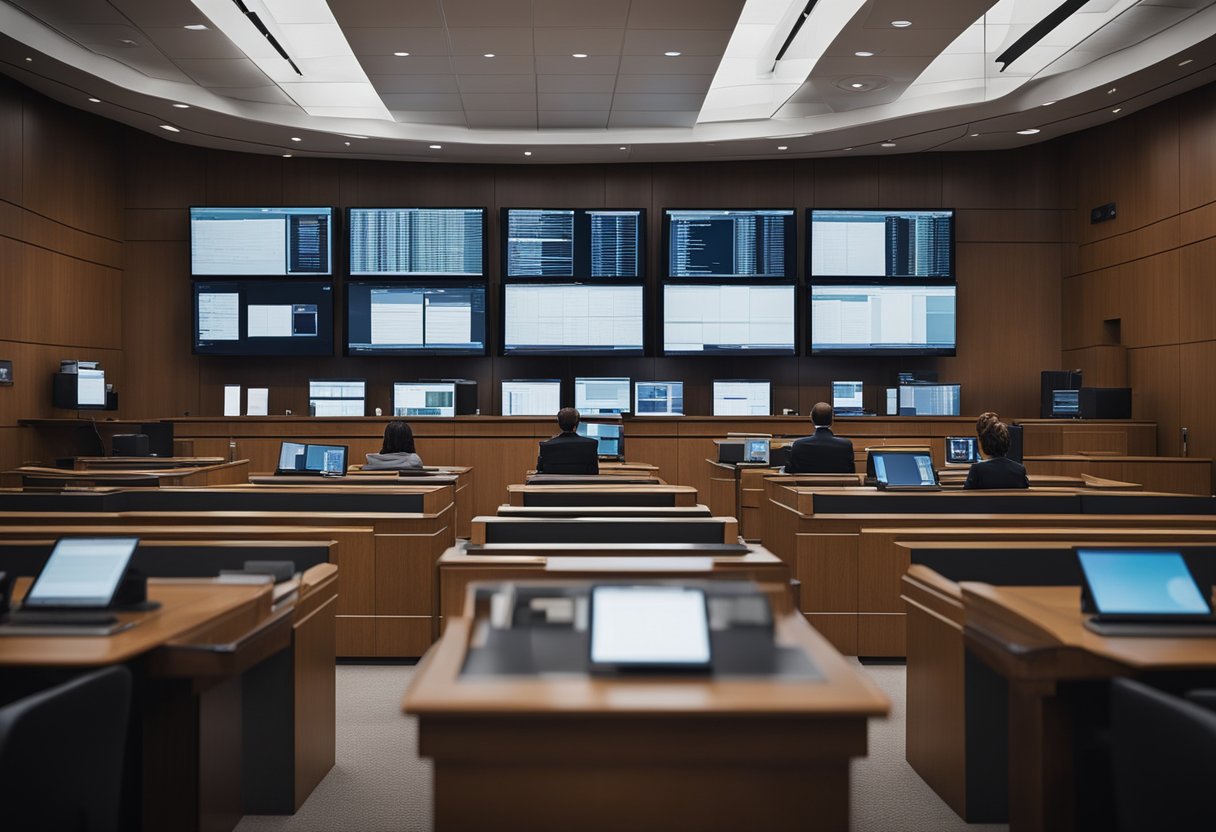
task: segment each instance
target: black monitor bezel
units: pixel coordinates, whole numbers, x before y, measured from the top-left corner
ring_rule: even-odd
[[[431,280],[369,279],[347,278],[343,283],[343,300],[345,313],[343,337],[343,356],[365,358],[416,356],[451,356],[484,357],[490,354],[490,329],[489,290],[486,281],[476,278],[464,280],[437,278]],[[416,288],[423,289],[443,289],[480,288],[485,296],[485,330],[482,347],[478,349],[462,349],[421,347],[416,349],[352,350],[350,342],[350,317],[352,313],[349,297],[351,286],[364,286],[369,284],[382,284],[387,287],[402,289]]]
[[[488,216],[491,210],[486,206],[457,206],[398,205],[394,206],[347,206],[343,213],[346,221],[346,245],[344,250],[345,264],[344,275],[349,280],[363,281],[372,280],[424,281],[439,280],[466,281],[488,281],[489,275]],[[354,241],[350,231],[352,225],[351,214],[356,211],[378,211],[387,211],[400,210],[440,210],[463,211],[476,210],[481,212],[482,226],[481,254],[482,264],[481,274],[392,273],[384,274],[354,273],[351,268],[351,247]]]
[[[665,281],[699,283],[728,283],[737,281],[766,283],[795,282],[799,280],[799,268],[797,252],[798,238],[798,209],[793,207],[666,207],[661,210],[661,236],[662,246],[661,255],[662,261],[659,271],[661,278]],[[684,211],[719,212],[767,212],[790,211],[787,234],[787,242],[792,241],[792,246],[787,246],[786,257],[786,274],[779,276],[766,276],[750,275],[689,277],[670,274],[671,213]]]
[[[261,274],[257,273],[225,274],[220,275],[195,273],[193,258],[193,232],[192,217],[194,210],[256,210],[264,208],[274,210],[289,210],[310,209],[315,206],[260,205],[254,206],[228,205],[192,205],[187,208],[188,243],[187,254],[189,262],[188,270],[192,280],[211,281],[233,279],[237,280],[250,279],[262,279],[266,280],[287,279],[295,281],[314,280],[333,280],[340,272],[337,262],[338,250],[335,241],[341,242],[345,237],[339,225],[343,211],[338,207],[332,206],[316,206],[314,207],[330,211],[330,269],[327,273],[293,274]]]
[[[191,354],[203,357],[306,357],[310,358],[334,356],[335,318],[335,302],[336,288],[332,280],[326,279],[304,280],[296,278],[237,278],[224,280],[201,279],[192,281]],[[240,297],[240,313],[242,318],[239,324],[241,336],[235,344],[248,345],[247,301],[243,286],[245,282],[258,286],[281,285],[287,287],[298,287],[308,284],[314,284],[319,287],[328,287],[330,300],[329,316],[330,324],[330,337],[327,351],[302,351],[298,350],[265,352],[204,350],[199,348],[199,287],[207,284],[228,283],[241,284]]]
[[[958,355],[958,284],[954,278],[894,282],[880,278],[819,278],[806,284],[804,301],[799,305],[805,309],[806,354],[812,356],[833,357],[916,357],[933,356],[950,357]],[[950,287],[954,289],[955,311],[955,332],[954,345],[949,348],[923,348],[912,346],[888,348],[865,347],[832,349],[816,348],[814,341],[813,295],[815,289],[822,286],[867,286],[912,288],[923,287]]]
[[[606,207],[586,208],[573,208],[558,206],[539,207],[521,206],[499,208],[499,271],[502,281],[519,282],[523,283],[544,282],[548,280],[624,283],[647,280],[648,275],[648,258],[647,208],[610,208]],[[509,237],[508,231],[510,211],[572,211],[576,214],[598,212],[635,212],[639,213],[638,228],[638,274],[634,276],[623,276],[615,277],[572,274],[563,276],[547,275],[513,275],[508,271],[509,261],[508,251]]]
[[[957,210],[951,207],[933,208],[916,207],[908,208],[842,208],[812,207],[806,209],[804,222],[805,242],[805,270],[807,282],[811,283],[824,279],[834,279],[855,280],[872,279],[895,282],[907,282],[912,285],[918,285],[923,281],[946,280],[957,280]],[[950,275],[918,276],[914,275],[900,276],[874,275],[856,276],[823,274],[815,275],[812,268],[813,246],[813,220],[816,212],[860,212],[879,213],[887,215],[925,213],[950,213],[950,228],[949,252],[950,260]]]

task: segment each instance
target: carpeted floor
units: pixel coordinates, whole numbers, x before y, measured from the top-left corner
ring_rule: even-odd
[[[295,816],[247,816],[237,827],[238,832],[427,832],[431,829],[431,768],[428,761],[417,758],[415,722],[400,713],[400,701],[414,668],[403,666],[344,665],[337,667],[338,722],[337,764]],[[969,825],[962,822],[923,782],[904,761],[904,710],[905,668],[899,665],[876,665],[863,668],[893,702],[890,720],[871,723],[869,757],[854,763],[852,786],[853,832],[995,832],[1008,828],[1002,825]]]

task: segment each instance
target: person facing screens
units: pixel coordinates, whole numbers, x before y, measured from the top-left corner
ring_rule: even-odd
[[[575,408],[565,407],[558,411],[557,418],[561,433],[557,436],[540,443],[536,469],[537,473],[552,474],[594,475],[599,473],[598,460],[598,441],[592,438],[581,436],[576,432],[580,421],[580,414]]]
[[[381,452],[366,454],[366,460],[363,470],[417,470],[422,468],[423,464],[416,451],[413,433],[407,422],[400,420],[393,420],[386,425]]]
[[[1025,466],[1006,457],[1010,446],[1010,430],[994,412],[985,412],[977,418],[976,429],[981,449],[987,460],[972,464],[964,485],[964,489],[1015,489],[1030,488]]]
[[[825,402],[819,402],[812,408],[811,417],[815,430],[814,435],[796,440],[790,448],[789,461],[785,466],[785,473],[807,474],[812,473],[855,473],[853,445],[850,440],[835,436],[830,428],[833,420],[833,408]]]

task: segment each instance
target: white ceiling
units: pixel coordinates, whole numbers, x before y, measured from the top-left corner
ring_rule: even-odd
[[[936,0],[932,4],[890,0],[821,0],[782,61],[774,64],[776,51],[806,0],[331,0],[333,43],[313,44],[303,80],[333,84],[287,83],[237,46],[190,0],[0,0],[0,70],[52,97],[177,141],[255,152],[323,156],[532,163],[719,159],[1004,148],[1023,145],[1107,121],[1216,79],[1216,0],[1093,0],[1003,73],[993,58],[1056,5],[1058,0]],[[303,53],[307,30],[288,18],[292,0],[262,0]],[[390,118],[348,117],[347,113],[387,111]],[[317,100],[305,101],[294,89],[319,89]],[[901,17],[913,20],[906,29],[890,26]],[[1015,132],[1031,126],[1041,131],[1029,137]]]

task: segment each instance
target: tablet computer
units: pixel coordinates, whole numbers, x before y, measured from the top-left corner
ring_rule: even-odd
[[[1079,548],[1075,550],[1083,575],[1084,591],[1094,608],[1096,622],[1198,622],[1215,621],[1210,600],[1210,589],[1205,593],[1199,586],[1180,552],[1171,550]]]
[[[971,436],[946,436],[945,441],[945,462],[947,466],[955,466],[970,465],[980,461],[980,457],[977,437]]]
[[[750,439],[745,441],[744,458],[744,462],[755,464],[769,464],[770,458],[770,441],[767,439]]]
[[[709,671],[711,667],[711,645],[706,595],[703,589],[661,585],[599,585],[592,588],[590,603],[590,662],[592,670],[605,671]]]
[[[128,571],[131,559],[139,541],[139,537],[69,537],[58,540],[46,563],[22,603],[22,610],[79,609],[101,609],[110,606]]]

